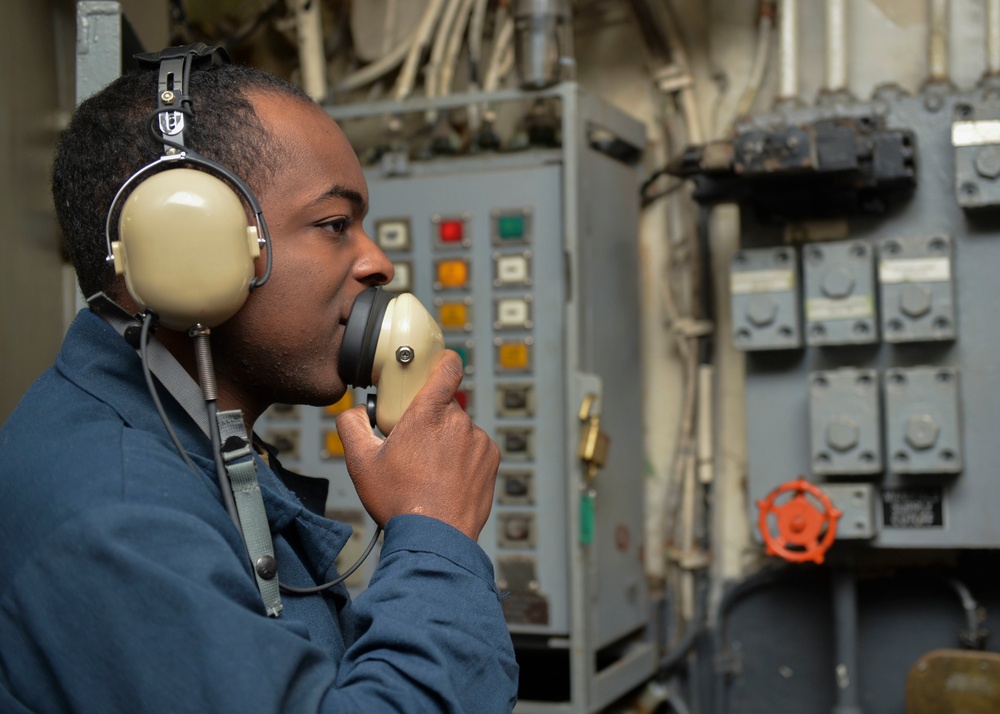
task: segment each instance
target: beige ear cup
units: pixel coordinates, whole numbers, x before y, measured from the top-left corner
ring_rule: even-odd
[[[125,275],[127,289],[141,308],[156,312],[163,326],[177,330],[185,330],[197,324],[214,327],[233,316],[245,302],[254,273],[254,259],[260,255],[256,228],[249,226],[244,208],[236,193],[218,178],[208,173],[188,168],[172,168],[146,179],[129,195],[123,206],[119,223],[119,240],[111,244],[116,273]]]
[[[388,435],[436,365],[444,346],[444,339],[440,328],[421,303],[410,293],[402,293],[389,302],[381,326],[372,368],[372,381],[377,384],[376,423],[383,434]]]

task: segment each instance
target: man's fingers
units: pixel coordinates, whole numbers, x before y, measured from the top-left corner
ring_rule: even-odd
[[[374,432],[371,426],[366,407],[362,405],[358,405],[338,415],[336,420],[338,432],[345,447],[345,452],[362,456],[375,451],[381,446],[382,441]]]
[[[443,407],[449,405],[453,399],[462,381],[464,374],[461,359],[453,350],[444,350],[437,364],[429,376],[427,381],[417,397],[431,407]]]

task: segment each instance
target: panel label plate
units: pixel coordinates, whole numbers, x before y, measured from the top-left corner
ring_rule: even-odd
[[[925,488],[923,489],[910,489],[886,490],[882,492],[883,514],[883,523],[885,528],[926,528],[943,527],[943,491],[939,488]]]
[[[872,295],[856,295],[840,299],[818,298],[811,298],[806,301],[806,311],[807,319],[811,322],[832,320],[866,318],[873,316],[874,312]]]
[[[886,260],[881,261],[879,267],[879,279],[884,284],[940,282],[948,282],[951,278],[950,260],[946,257]]]
[[[795,285],[794,271],[785,269],[773,270],[739,271],[731,273],[731,290],[733,294],[748,294],[782,292],[788,292],[793,290]]]

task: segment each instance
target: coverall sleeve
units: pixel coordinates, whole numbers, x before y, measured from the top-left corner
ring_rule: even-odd
[[[325,702],[344,702],[328,711],[383,711],[405,698],[404,711],[465,712],[509,712],[515,704],[518,671],[494,581],[491,561],[471,539],[445,523],[421,516],[398,516],[387,523],[381,561],[367,589],[354,601],[353,608],[358,637],[347,652],[338,675],[337,684]]]
[[[4,711],[111,713],[241,712],[482,712],[510,710],[516,689],[516,666],[484,554],[471,541],[442,523],[414,515],[389,522],[383,559],[369,592],[353,606],[359,635],[340,665],[310,641],[306,629],[294,620],[265,617],[256,588],[226,539],[202,518],[168,508],[118,504],[84,511],[51,532],[42,557],[34,557],[20,567],[0,599],[0,698]],[[438,540],[434,549],[414,545]]]

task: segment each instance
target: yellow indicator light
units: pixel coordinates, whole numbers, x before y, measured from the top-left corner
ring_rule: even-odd
[[[519,342],[499,344],[498,355],[499,365],[504,369],[511,370],[523,370],[528,368],[530,352],[527,344]]]
[[[343,397],[339,401],[324,408],[326,415],[331,416],[336,416],[354,406],[354,395],[352,391],[347,391]]]
[[[340,458],[344,457],[344,448],[342,440],[337,431],[327,431],[324,435],[324,450],[323,457],[328,459],[331,458]]]
[[[439,321],[442,327],[448,329],[463,329],[468,322],[468,307],[463,303],[443,303],[439,309]]]
[[[468,283],[469,271],[467,263],[462,260],[447,260],[441,261],[437,264],[437,279],[443,288],[458,288],[463,287]]]

